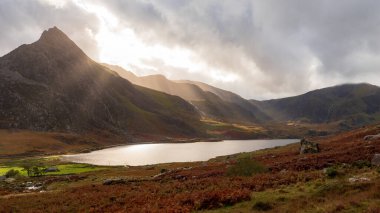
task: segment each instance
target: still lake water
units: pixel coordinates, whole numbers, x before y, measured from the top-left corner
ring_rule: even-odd
[[[147,144],[129,145],[121,146],[99,150],[88,153],[62,156],[63,160],[80,163],[86,163],[96,165],[125,165],[136,166],[153,164],[177,162],[205,161],[218,156],[229,155],[244,152],[248,152],[268,148],[279,146],[283,146],[292,143],[298,142],[298,139],[276,139],[272,140],[227,140],[219,142],[207,142],[185,143]]]

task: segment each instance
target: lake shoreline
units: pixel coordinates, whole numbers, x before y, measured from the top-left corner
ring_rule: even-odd
[[[226,139],[214,138],[203,139],[199,138],[193,138],[191,139],[184,139],[180,140],[176,139],[170,140],[159,140],[133,142],[123,143],[119,144],[115,144],[104,146],[95,147],[86,149],[76,152],[71,152],[65,153],[65,155],[74,154],[88,153],[94,151],[96,151],[104,149],[112,148],[120,146],[134,145],[147,144],[182,144],[187,143],[206,142],[220,142]],[[251,139],[246,139],[249,140]]]
[[[60,157],[63,161],[96,165],[111,166],[140,166],[166,163],[187,162],[206,161],[215,157],[228,155],[245,152],[250,152],[258,150],[270,148],[278,146],[282,146],[293,143],[297,143],[300,139],[269,139],[261,140],[225,140],[217,142],[213,141],[189,141],[186,143],[171,143],[155,142],[132,144],[113,145],[103,149],[98,149],[87,152],[83,152],[78,154],[72,154],[60,155]]]
[[[285,139],[283,140],[290,139],[295,139],[293,138],[264,138],[244,139],[238,139],[230,138],[226,139],[220,138],[207,138],[205,139],[201,138],[181,139],[181,140],[172,138],[174,139],[162,140],[143,141],[135,142],[131,142],[125,143],[115,144],[104,146],[94,147],[76,151],[64,153],[63,155],[79,154],[93,152],[91,151],[96,151],[104,149],[117,147],[120,146],[132,145],[149,144],[184,144],[188,143],[207,142],[219,142],[229,140],[270,140]]]

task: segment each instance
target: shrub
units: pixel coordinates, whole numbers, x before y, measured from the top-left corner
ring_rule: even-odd
[[[367,167],[371,167],[372,165],[370,164],[372,163],[366,160],[359,160],[357,161],[352,164],[353,166],[358,168],[361,169]]]
[[[26,163],[26,164],[21,165],[24,171],[26,171],[28,176],[30,177],[33,176],[43,176],[41,175],[45,174],[46,169],[44,165],[40,164],[41,165],[35,165],[30,163]]]
[[[252,208],[254,210],[263,211],[267,211],[272,209],[273,208],[270,203],[266,202],[259,201],[255,203]]]
[[[263,166],[263,165],[258,162],[253,160],[248,157],[244,158],[242,158],[237,160],[236,164],[235,164],[228,168],[227,173],[227,175],[234,176],[251,176],[254,174],[262,173],[268,170]]]
[[[333,167],[330,167],[325,170],[326,175],[330,178],[333,178],[337,176],[338,174],[338,173],[337,169]]]
[[[347,186],[339,182],[337,183],[333,182],[335,183],[328,184],[324,184],[316,188],[316,190],[314,194],[317,197],[324,197],[328,194],[333,193],[331,192],[338,193],[343,193],[347,191]]]
[[[317,188],[314,194],[314,196],[319,197],[327,197],[325,196],[330,195],[334,194],[337,195],[341,195],[353,192],[360,192],[369,191],[373,183],[367,182],[353,184],[347,183],[343,180],[338,181],[326,184],[323,185]]]
[[[189,203],[193,203],[195,207],[196,210],[213,209],[220,208],[224,206],[230,206],[243,201],[249,201],[251,198],[251,194],[250,190],[232,189],[228,189],[226,190],[215,190],[198,193],[194,193],[193,195],[193,199],[188,199],[187,202],[190,201]]]
[[[18,170],[10,169],[12,170],[8,170],[5,175],[7,178],[14,177],[19,175],[19,171]]]
[[[33,175],[31,176],[37,176],[35,177],[41,176],[45,173],[46,169],[45,167],[41,167],[36,166],[32,167],[32,173]]]

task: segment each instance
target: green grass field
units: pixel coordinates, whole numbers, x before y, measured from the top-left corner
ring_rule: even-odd
[[[25,170],[24,172],[23,169],[24,168],[13,166],[0,166],[0,176],[1,176],[5,175],[8,171],[12,169],[17,170],[19,171],[22,176],[26,176],[27,175]]]
[[[61,165],[54,166],[60,170],[57,172],[49,172],[44,174],[47,175],[59,175],[72,174],[76,174],[88,172],[101,170],[106,168],[107,167],[102,167],[85,164],[61,164]],[[12,166],[0,166],[0,176],[5,175],[7,171],[12,170],[10,169],[18,170],[22,176],[26,176],[27,175],[26,171],[24,171],[22,167]]]

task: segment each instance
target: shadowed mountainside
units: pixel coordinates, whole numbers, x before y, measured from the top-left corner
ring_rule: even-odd
[[[130,81],[134,84],[160,91],[169,94],[178,96],[186,100],[197,108],[203,116],[227,122],[248,123],[262,123],[270,118],[247,100],[234,93],[217,88],[200,82],[188,81],[173,81],[168,79],[162,75],[151,75],[139,77],[128,71],[118,66],[105,64],[104,65],[118,73],[122,77]]]
[[[43,32],[38,42],[26,45],[22,45],[13,51],[0,58],[0,128],[8,129],[9,128],[26,129],[42,131],[73,131],[77,132],[101,129],[128,135],[142,133],[179,136],[184,135],[201,135],[199,115],[195,108],[181,98],[134,85],[109,69],[93,61],[72,41],[58,28],[55,27]]]
[[[327,123],[337,121],[342,121],[341,125],[343,128],[348,127],[362,125],[375,122],[380,120],[380,88],[373,85],[363,83],[361,84],[346,84],[312,91],[302,95],[279,99],[270,100],[261,102],[253,100],[251,102],[260,108],[272,117],[275,121],[298,120],[313,123]]]
[[[264,126],[279,123],[284,129],[292,128],[282,124],[290,121],[299,121],[303,123],[315,124],[339,123],[339,129],[349,129],[356,126],[380,121],[380,87],[367,84],[349,84],[317,90],[299,96],[265,101],[247,100],[233,93],[200,82],[188,81],[172,81],[161,75],[139,77],[117,66],[99,64],[90,59],[79,47],[57,28],[52,28],[43,33],[37,42],[27,45],[23,45],[6,55],[0,58],[0,129],[25,129],[41,131],[59,131],[80,132],[100,130],[110,131],[118,134],[131,136],[148,134],[166,136],[205,136],[207,127],[200,120],[201,116],[225,122],[236,123],[256,124]],[[277,130],[275,125],[271,130]]]
[[[376,86],[368,84],[348,84],[311,91],[305,94],[293,97],[263,101],[251,100],[249,101],[234,93],[217,88],[201,82],[183,80],[175,81],[169,80],[161,75],[151,75],[139,77],[128,71],[120,67],[111,65],[105,65],[115,71],[121,76],[131,81],[132,83],[174,95],[180,96],[192,104],[206,117],[229,122],[240,122],[253,123],[265,125],[267,123],[282,123],[290,121],[297,121],[305,123],[314,123],[318,124],[325,123],[339,122],[339,129],[348,129],[362,125],[372,123],[380,120],[380,88]]]

